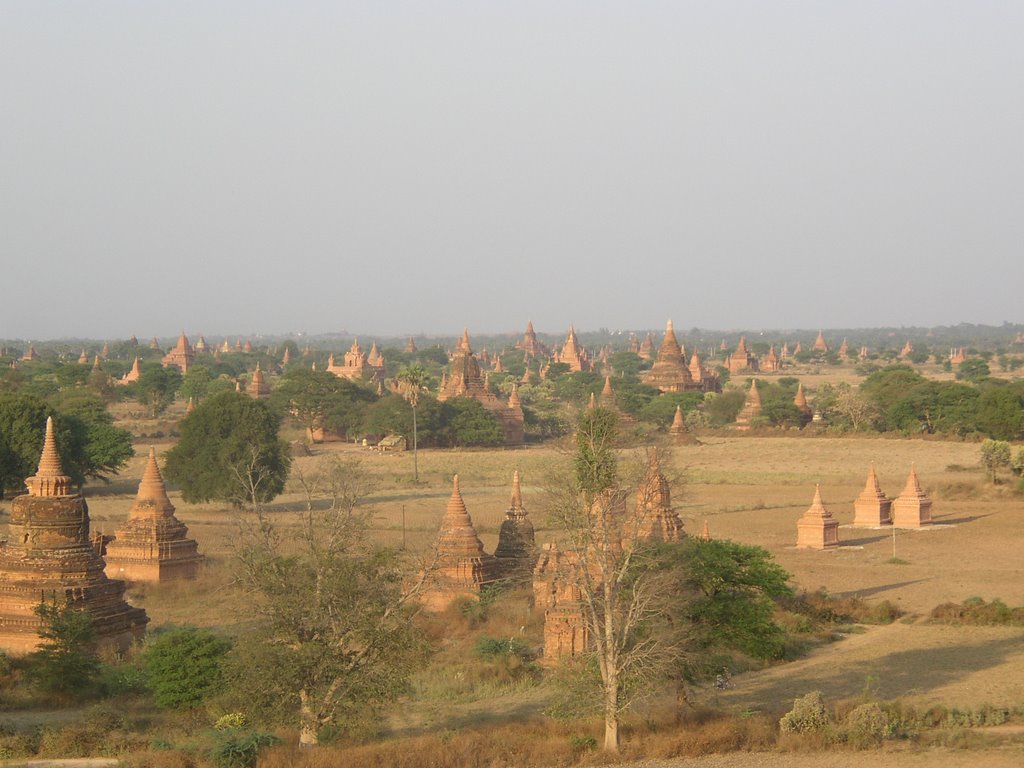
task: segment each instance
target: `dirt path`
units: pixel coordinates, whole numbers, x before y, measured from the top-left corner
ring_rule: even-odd
[[[867,768],[980,768],[1020,768],[1024,763],[1024,747],[1008,747],[977,751],[955,751],[940,749],[913,751],[834,752],[819,754],[758,753],[743,753],[668,760],[648,760],[625,764],[620,768]]]

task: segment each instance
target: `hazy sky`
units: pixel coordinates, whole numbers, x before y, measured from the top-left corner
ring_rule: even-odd
[[[1024,267],[1024,2],[866,2],[424,2],[3,2],[0,6],[0,337],[147,337],[152,335],[354,331],[385,334],[520,331],[530,317],[539,331],[660,326],[671,316],[678,328],[831,327],[1021,322]]]

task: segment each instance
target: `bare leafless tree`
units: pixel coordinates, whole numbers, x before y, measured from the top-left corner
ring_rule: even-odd
[[[658,449],[652,448],[623,467],[616,457],[616,413],[595,408],[582,414],[577,430],[571,469],[567,468],[550,478],[548,508],[550,523],[564,534],[566,543],[579,557],[575,574],[591,646],[600,671],[605,728],[604,749],[617,752],[619,744],[619,723],[622,713],[678,660],[682,646],[669,621],[669,599],[673,591],[667,570],[655,566],[656,551],[641,536],[651,513],[651,487],[642,478]],[[636,494],[636,503],[630,510],[630,497]]]

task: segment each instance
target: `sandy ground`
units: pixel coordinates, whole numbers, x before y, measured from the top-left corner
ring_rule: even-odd
[[[648,760],[623,764],[621,768],[714,768],[964,768],[1020,768],[1024,763],[1024,747],[1015,746],[981,751],[934,749],[910,752],[879,750],[868,752],[833,752],[817,754],[757,753],[739,753],[667,760]]]

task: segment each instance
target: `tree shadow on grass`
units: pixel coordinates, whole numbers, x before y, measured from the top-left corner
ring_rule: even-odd
[[[918,579],[887,584],[869,588],[852,590],[844,592],[834,593],[834,596],[840,598],[848,598],[855,597],[866,598],[888,591],[931,580],[929,579]]]
[[[991,516],[991,513],[987,514],[980,514],[957,518],[952,518],[948,516],[936,516],[933,518],[934,522],[944,525],[954,525],[970,523],[983,518]]]
[[[755,699],[759,708],[774,711],[788,706],[794,699],[811,691],[820,690],[826,699],[835,701],[858,695],[870,684],[874,695],[882,699],[893,699],[909,695],[925,694],[977,672],[1004,664],[1011,654],[1020,654],[1024,648],[1021,633],[986,641],[897,651],[881,657],[845,663],[838,659],[835,666],[804,669],[798,674],[790,674],[759,687],[754,679],[750,691],[736,693],[750,706],[750,699]]]
[[[891,538],[891,533],[882,533],[875,536],[868,536],[856,539],[843,539],[839,542],[841,546],[862,546]]]

